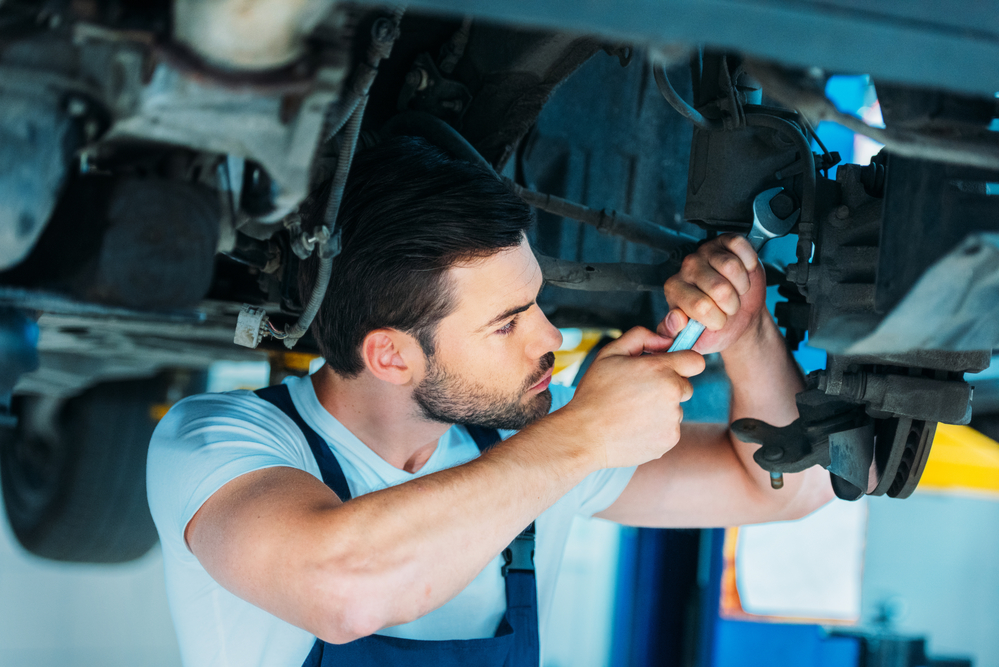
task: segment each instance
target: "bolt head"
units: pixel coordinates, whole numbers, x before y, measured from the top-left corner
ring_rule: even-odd
[[[781,460],[784,455],[784,449],[778,446],[770,446],[764,448],[762,456],[766,461],[775,462]]]

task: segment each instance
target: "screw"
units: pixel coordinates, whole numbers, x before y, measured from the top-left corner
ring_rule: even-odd
[[[770,472],[770,476],[771,486],[774,489],[782,489],[784,484],[783,479],[783,474],[779,472]]]

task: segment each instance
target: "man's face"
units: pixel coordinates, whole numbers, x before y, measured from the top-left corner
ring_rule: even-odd
[[[435,354],[427,358],[426,373],[414,390],[414,397],[425,418],[438,422],[474,424],[495,428],[518,429],[548,413],[552,396],[548,389],[554,358],[553,351],[561,345],[561,334],[548,321],[535,302],[542,285],[541,271],[525,239],[521,245],[467,265],[451,268],[450,275],[457,301],[456,310],[439,323],[436,336]]]

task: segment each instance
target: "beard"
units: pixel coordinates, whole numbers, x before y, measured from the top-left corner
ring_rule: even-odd
[[[538,383],[554,365],[555,353],[549,352],[539,360],[539,369],[514,393],[498,392],[449,372],[436,363],[433,356],[428,356],[428,374],[414,390],[414,398],[426,419],[440,423],[474,425],[488,428],[518,430],[549,413],[552,399],[551,391],[547,388],[524,403],[523,398],[527,391]]]

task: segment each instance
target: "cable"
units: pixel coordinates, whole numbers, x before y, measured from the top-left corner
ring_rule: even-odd
[[[815,141],[823,152],[827,163],[831,163],[833,159],[831,154],[828,150],[815,130],[804,115],[799,111],[799,117],[806,129],[806,130]],[[828,178],[828,169],[824,169],[824,173]]]
[[[808,140],[796,125],[786,120],[769,114],[748,112],[746,116],[746,125],[751,126],[766,127],[782,134],[797,144],[797,148],[804,162],[803,175],[804,181],[802,191],[801,214],[801,223],[808,223],[813,221],[816,180],[814,157]]]
[[[305,335],[314,320],[325,297],[331,276],[333,260],[341,251],[341,233],[336,223],[347,179],[360,134],[363,116],[371,86],[377,74],[379,63],[390,55],[393,44],[399,35],[399,27],[405,8],[399,7],[393,12],[393,19],[378,19],[372,26],[372,38],[367,53],[366,62],[359,63],[353,86],[354,101],[346,103],[345,108],[353,107],[347,120],[344,137],[324,214],[323,226],[329,230],[329,240],[318,248],[319,264],[315,281],[309,299],[297,321],[284,332],[284,345],[290,350]],[[331,140],[335,132],[324,137],[324,142]],[[333,125],[342,123],[339,119]]]
[[[654,76],[658,89],[667,102],[678,112],[698,127],[707,130],[713,130],[722,129],[722,123],[708,119],[682,99],[672,86],[666,74],[665,67],[658,65],[652,67]]]
[[[340,253],[340,230],[336,223],[349,171],[360,133],[362,117],[368,100],[366,95],[359,102],[347,124],[343,145],[331,187],[324,216],[324,225],[332,231],[330,240],[323,246],[319,248],[319,264],[315,281],[309,300],[295,324],[286,331],[284,343],[287,348],[292,349],[299,339],[305,335],[312,323],[325,297],[332,271],[333,260]]]

